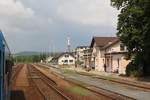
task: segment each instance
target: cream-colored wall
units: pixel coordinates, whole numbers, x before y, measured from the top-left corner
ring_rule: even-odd
[[[102,57],[102,54],[100,48],[99,48],[96,59],[96,63],[95,61],[96,65],[96,68],[94,68],[98,71],[104,71],[104,57]]]
[[[118,69],[120,75],[121,74],[125,74],[127,64],[128,65],[130,61],[131,60],[128,60],[124,59],[125,55],[121,54],[116,55],[118,54],[114,55],[113,56],[113,71],[117,70]],[[118,63],[117,59],[119,59],[119,70],[117,67],[118,67]]]
[[[98,48],[96,44],[95,43],[93,49],[92,54],[92,58],[95,57],[95,63],[94,61],[95,65],[95,70],[100,71],[104,71],[103,64],[104,66],[103,59],[105,58],[101,58],[101,52],[99,46]]]
[[[96,52],[96,45],[95,43],[92,49],[91,62],[91,67],[95,67],[96,62],[94,60],[94,56],[96,61],[96,55],[97,57]]]
[[[127,65],[132,61],[124,59],[124,57],[122,57],[121,64],[121,68],[119,68],[119,74],[125,74],[126,72],[125,73]]]
[[[97,44],[94,44],[94,45],[92,53],[92,57],[95,57],[95,70],[100,71],[104,71],[104,66],[105,60],[104,62],[105,58],[105,53],[121,52],[125,52],[120,50],[120,46],[121,42],[118,42],[112,45],[112,46],[107,48],[106,50],[100,50],[100,48],[95,45]],[[124,59],[125,54],[124,56],[124,54],[113,54],[111,55],[112,57],[112,72],[115,72],[117,69],[119,72],[119,74],[125,74],[126,67],[127,65],[130,61]],[[118,58],[119,60],[119,69],[118,66]],[[125,50],[126,52],[126,49]]]
[[[120,50],[120,46],[121,42],[118,42],[114,44],[106,49],[107,54],[108,53],[115,52],[125,52],[126,51],[126,46],[124,51],[122,51]]]
[[[126,67],[130,61],[124,59],[125,55],[123,54],[114,54],[110,56],[114,57],[113,58],[112,65],[112,70],[113,72],[117,70],[117,68],[119,71],[119,74],[125,74]],[[120,50],[120,46],[121,42],[117,42],[117,43],[106,49],[107,54],[108,53],[117,52],[125,52],[126,51],[126,46],[124,51],[122,51]],[[118,68],[118,60],[119,58],[119,70]]]
[[[112,72],[114,72],[119,68],[118,63],[118,58],[120,63],[120,57],[121,59],[120,55],[113,55],[112,58],[113,59],[112,64]]]
[[[114,71],[118,70],[122,68],[121,64],[122,62],[122,58],[125,56],[121,54],[114,54],[116,55],[112,55],[112,60],[113,58],[112,65],[112,72],[116,72]],[[118,58],[119,60],[119,66],[118,63]]]

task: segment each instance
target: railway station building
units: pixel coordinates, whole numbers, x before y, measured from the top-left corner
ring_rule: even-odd
[[[117,37],[93,37],[90,47],[92,50],[90,64],[90,66],[94,69],[98,71],[108,72],[110,73],[114,73],[125,74],[126,67],[130,61],[128,60],[126,60],[126,56],[127,50],[126,48]]]

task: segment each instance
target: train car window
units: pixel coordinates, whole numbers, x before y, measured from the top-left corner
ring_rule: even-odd
[[[4,76],[5,68],[5,53],[4,52],[2,53],[3,55],[2,59],[3,57],[2,61],[4,62],[2,62],[3,68],[3,74]]]
[[[8,60],[6,60],[5,65],[5,74],[9,73],[11,69],[11,62]]]
[[[5,66],[5,74],[7,74],[9,68],[8,64],[9,65],[8,59],[7,61],[6,59]]]

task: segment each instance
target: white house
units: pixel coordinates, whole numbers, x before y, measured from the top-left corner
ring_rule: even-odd
[[[75,58],[73,54],[71,53],[66,52],[64,53],[63,53],[59,55],[58,56],[53,58],[52,61],[52,63],[59,65],[75,65]]]

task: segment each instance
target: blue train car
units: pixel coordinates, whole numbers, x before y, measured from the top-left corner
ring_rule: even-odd
[[[11,81],[12,65],[13,65],[12,60],[11,54],[7,44],[3,35],[1,31],[0,32],[0,100],[8,100],[10,99],[11,87]]]

